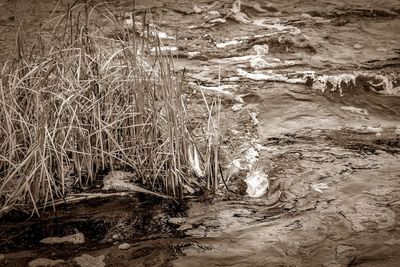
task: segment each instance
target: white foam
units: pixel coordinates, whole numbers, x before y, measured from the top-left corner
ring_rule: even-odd
[[[261,197],[266,194],[268,189],[269,185],[268,175],[263,172],[264,171],[258,170],[254,170],[248,174],[246,180],[245,178],[246,185],[247,183],[247,188],[246,192],[248,196],[256,198]]]
[[[222,43],[217,43],[216,46],[218,48],[223,48],[227,46],[234,45],[241,43],[243,42],[239,40],[229,40],[231,41],[227,41]]]
[[[162,46],[159,48],[162,53],[163,52],[173,52],[178,50],[178,48],[173,46]],[[155,53],[157,50],[158,52],[158,48],[154,47],[149,50],[153,53]]]
[[[258,72],[250,73],[241,69],[238,69],[237,71],[239,75],[245,78],[258,81],[267,81],[284,82],[296,84],[303,84],[307,82],[307,78],[306,76],[302,76],[297,78],[290,78],[284,75],[270,72],[264,73]]]
[[[343,109],[341,110],[347,111],[358,114],[363,115],[368,115],[368,111],[365,109],[355,107],[351,106],[344,106],[340,108]]]

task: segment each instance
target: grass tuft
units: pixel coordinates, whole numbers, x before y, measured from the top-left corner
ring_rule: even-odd
[[[159,189],[176,198],[182,198],[185,193],[201,186],[202,180],[206,180],[207,188],[218,187],[218,161],[219,147],[218,119],[213,116],[220,103],[214,103],[207,107],[209,115],[208,126],[209,132],[203,137],[206,142],[205,156],[201,157],[187,125],[190,119],[185,107],[183,77],[175,74],[171,57],[162,52],[159,38],[140,40],[133,29],[127,29],[104,7],[85,4],[75,4],[60,16],[51,18],[37,33],[18,31],[16,60],[4,63],[0,70],[0,150],[0,214],[13,209],[32,207],[35,213],[40,214],[39,207],[43,208],[68,195],[73,185],[82,188],[90,187],[100,171],[121,169],[130,170],[146,185],[154,190]],[[95,23],[99,17],[108,21],[109,28],[101,27]],[[156,55],[151,56],[145,51],[156,46]]]

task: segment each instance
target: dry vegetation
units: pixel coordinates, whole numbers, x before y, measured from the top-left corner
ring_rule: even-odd
[[[135,173],[142,183],[151,188],[161,190],[174,197],[182,197],[184,193],[204,185],[209,188],[218,185],[218,154],[219,134],[216,128],[219,118],[212,116],[218,108],[218,104],[207,106],[209,113],[208,130],[203,137],[203,160],[188,128],[190,117],[186,111],[183,90],[183,76],[175,74],[170,56],[161,54],[159,39],[140,41],[135,29],[127,29],[103,6],[91,7],[86,4],[78,4],[69,8],[65,14],[52,18],[36,33],[19,30],[17,40],[17,60],[9,61],[1,66],[0,99],[0,189],[0,214],[11,209],[31,207],[39,214],[38,204],[46,206],[67,195],[70,189],[69,181],[84,188],[89,187],[98,176],[99,171],[121,169],[127,169]],[[99,27],[94,21],[100,16],[108,21],[109,28]],[[156,56],[146,58],[146,50],[152,46],[156,47]],[[122,38],[111,38],[109,33],[116,33]]]

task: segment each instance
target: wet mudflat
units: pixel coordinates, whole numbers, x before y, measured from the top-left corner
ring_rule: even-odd
[[[184,207],[166,201],[154,200],[146,204],[145,198],[137,196],[109,199],[77,205],[68,216],[68,209],[53,217],[25,223],[3,222],[1,250],[5,257],[1,263],[7,266],[24,266],[35,258],[63,259],[55,266],[73,266],[80,263],[75,258],[85,253],[98,258],[108,266],[397,266],[400,261],[400,86],[400,10],[395,0],[359,2],[341,0],[333,1],[243,1],[239,10],[229,1],[136,1],[137,16],[145,11],[170,38],[164,38],[163,45],[176,57],[175,68],[186,72],[189,107],[201,120],[202,114],[197,109],[202,101],[201,91],[209,98],[220,94],[223,106],[221,128],[224,143],[222,153],[228,188],[236,193],[229,192],[221,184],[221,196],[191,199]],[[258,199],[247,196],[245,179],[262,173],[269,183],[267,193]],[[50,247],[38,241],[48,236],[64,236],[82,232],[86,240],[84,245],[61,244]],[[5,15],[1,29],[8,37],[13,21],[11,13]],[[131,9],[131,1],[120,1],[114,7],[117,15]],[[4,10],[10,12],[9,3],[4,1]],[[125,242],[131,246],[126,249],[118,249]],[[50,12],[53,2],[44,5]],[[30,225],[38,229],[24,231]],[[32,12],[30,19],[34,19],[38,12]],[[4,47],[11,46],[3,40]]]

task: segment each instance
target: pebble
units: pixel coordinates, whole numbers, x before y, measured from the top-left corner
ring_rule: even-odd
[[[53,260],[45,258],[38,258],[29,262],[28,266],[31,267],[45,267],[56,266],[56,265],[64,262],[64,260]]]
[[[355,44],[353,47],[356,49],[362,49],[363,47],[363,46],[359,44]]]
[[[4,254],[0,254],[0,262],[4,260],[5,259],[5,255]]]
[[[104,262],[105,256],[103,255],[96,257],[86,254],[82,254],[81,256],[77,257],[74,258],[74,261],[78,266],[83,267],[104,267],[106,266]]]
[[[128,250],[131,246],[131,245],[127,243],[122,243],[124,244],[120,244],[118,247],[118,249],[123,250]]]
[[[75,234],[62,237],[48,237],[41,240],[40,243],[47,244],[57,244],[64,243],[81,244],[85,243],[85,239],[83,234],[82,233],[79,233]]]

